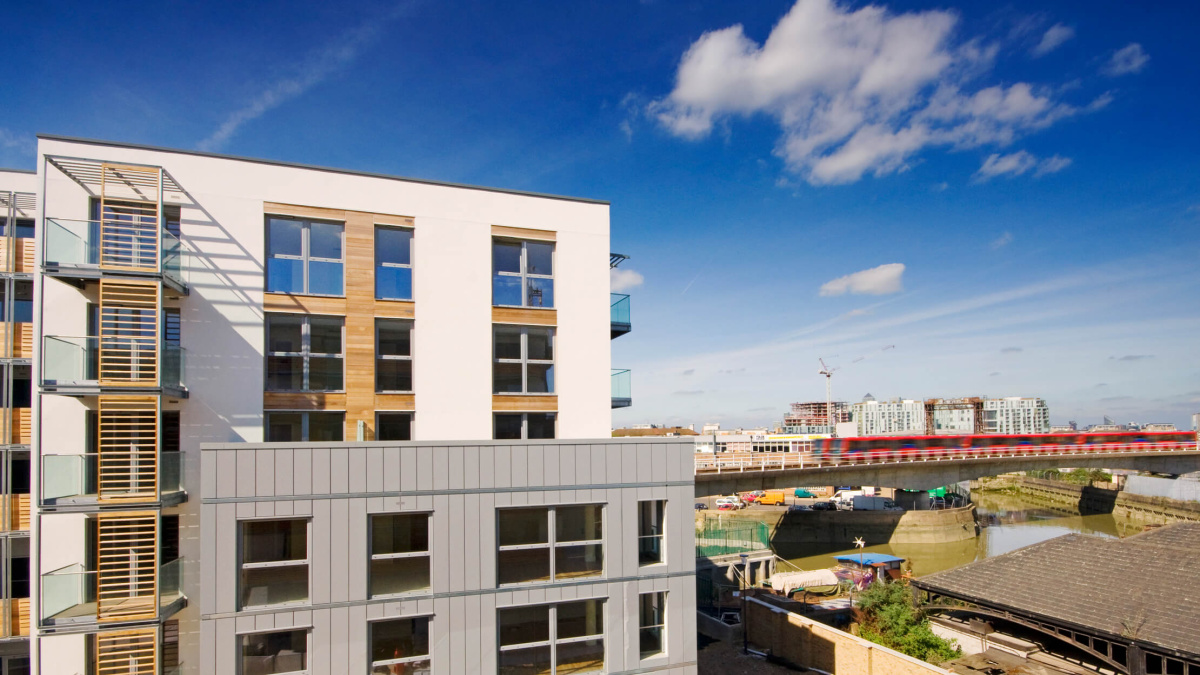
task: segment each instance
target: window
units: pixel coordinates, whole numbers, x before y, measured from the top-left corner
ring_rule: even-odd
[[[343,295],[343,224],[303,220],[276,216],[267,216],[267,277],[266,290],[270,292],[337,296]]]
[[[494,438],[498,440],[544,439],[555,439],[555,429],[556,413],[496,413],[494,417]]]
[[[554,244],[545,242],[505,240],[495,239],[493,243],[493,305],[553,308],[554,304],[553,293],[554,289],[553,270]]]
[[[429,631],[429,617],[384,620],[372,622],[370,626],[372,673],[386,674],[399,673],[416,675],[430,673]]]
[[[665,629],[666,615],[665,611],[666,595],[665,591],[639,594],[639,630],[640,658],[647,658],[665,653]]]
[[[375,226],[375,253],[376,257],[375,280],[376,299],[412,300],[412,254],[413,230],[406,228]]]
[[[603,620],[604,600],[596,599],[553,605],[527,606],[498,609],[499,643],[498,674],[503,675],[524,675],[528,673],[542,673],[550,675],[602,672],[604,668]]]
[[[662,500],[638,502],[638,539],[639,565],[646,565],[664,563],[664,529],[663,524],[665,513],[666,501]]]
[[[266,442],[342,442],[344,437],[344,412],[294,412],[272,411],[265,414],[266,423]]]
[[[371,516],[371,538],[370,591],[372,596],[398,594],[430,589],[430,576],[429,513],[414,514],[392,514]]]
[[[554,340],[555,332],[553,328],[498,325],[494,327],[494,364],[493,368],[494,394],[554,393]]]
[[[32,281],[16,280],[13,285],[12,298],[9,297],[5,288],[0,285],[0,321],[8,321],[7,313],[11,304],[11,321],[18,323],[31,323],[33,319],[33,300]]]
[[[242,654],[239,675],[268,675],[306,672],[308,668],[307,659],[309,630],[304,629],[241,635]]]
[[[266,314],[267,345],[267,365],[266,386],[268,391],[340,391],[344,388],[343,317],[283,314]]]
[[[284,520],[245,521],[241,522],[241,606],[246,607],[304,602],[309,598],[308,519]],[[261,672],[291,672],[286,670]]]
[[[603,571],[603,506],[598,504],[551,507],[498,509],[498,580],[500,584],[508,584],[541,581],[556,581],[600,576]]]
[[[35,221],[28,219],[19,219],[14,219],[15,225],[14,231],[15,238],[24,239],[33,239],[35,235]],[[7,236],[10,234],[7,224],[9,219],[0,217],[0,235]]]
[[[377,412],[375,441],[407,441],[412,440],[411,426],[413,414],[409,412]]]
[[[376,392],[412,392],[412,353],[411,344],[412,322],[392,319],[376,319]]]

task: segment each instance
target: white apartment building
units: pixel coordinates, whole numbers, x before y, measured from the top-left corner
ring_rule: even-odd
[[[391,594],[332,591],[322,556],[367,556],[337,538],[361,534],[377,516],[403,512],[386,535],[409,549],[369,554],[402,570],[411,559],[432,555],[433,569],[454,564],[458,543],[440,554],[413,548],[421,512],[430,547],[456,541],[460,495],[437,467],[464,447],[492,457],[494,506],[538,504],[547,519],[517,528],[533,537],[556,524],[554,509],[585,518],[595,539],[565,541],[609,556],[632,531],[659,530],[676,507],[690,513],[690,493],[601,471],[609,439],[579,445],[550,442],[540,449],[545,466],[585,458],[595,468],[582,483],[520,482],[542,466],[511,464],[510,444],[607,437],[611,427],[610,407],[629,404],[628,372],[610,369],[609,339],[628,331],[628,297],[615,303],[608,291],[608,203],[125,144],[45,136],[39,138],[33,246],[19,245],[31,287],[28,356],[32,382],[29,440],[33,510],[28,541],[30,652],[35,673],[300,673],[379,672],[423,660],[411,652],[419,634],[430,640],[429,663],[411,672],[459,672],[461,612],[470,593],[500,597],[501,582],[485,575],[463,587],[449,581]],[[603,625],[606,632],[501,644],[483,626],[507,625],[504,615],[466,629],[478,640],[480,664],[515,649],[534,659],[604,643],[598,672],[694,672],[694,630],[666,628],[681,644],[640,664],[629,636],[606,633],[634,620],[640,600],[629,588],[664,594],[642,609],[651,635],[655,619],[695,605],[675,568],[661,587],[622,559],[603,557],[598,581],[591,567],[584,581],[534,579],[497,601],[497,608],[539,607],[556,626]],[[373,620],[397,620],[386,629],[347,625],[339,613],[358,600]],[[604,493],[614,483],[636,490],[638,501],[652,502],[641,530],[627,493]],[[356,478],[340,483],[339,465],[304,462],[338,452]],[[475,526],[504,530],[504,516],[479,510]],[[594,601],[580,618],[555,603],[561,598]],[[324,520],[317,514],[349,508],[363,520]],[[410,653],[386,658],[370,650],[385,643]],[[496,565],[502,547],[471,564]],[[260,590],[263,577],[280,581],[284,588]],[[527,545],[561,552],[552,539]],[[311,474],[313,487],[284,479]],[[671,455],[646,452],[654,467]],[[342,486],[321,493],[318,479]],[[18,661],[0,675],[23,672]]]
[[[1000,399],[985,399],[983,409],[984,421],[984,432],[991,434],[1041,434],[1050,433],[1051,429],[1048,407],[1043,399],[1037,398],[1008,397]]]
[[[924,433],[925,425],[925,410],[923,400],[895,399],[884,401],[878,401],[869,394],[863,400],[851,406],[851,416],[859,436],[894,435],[920,435]]]

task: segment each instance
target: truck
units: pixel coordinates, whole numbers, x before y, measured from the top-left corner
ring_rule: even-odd
[[[848,510],[852,508],[852,502],[853,498],[864,494],[862,490],[839,489],[832,498],[831,501],[837,506],[838,510]]]
[[[785,493],[781,491],[767,491],[758,499],[758,503],[764,505],[781,505],[785,503]]]
[[[851,502],[853,511],[864,510],[903,511],[904,509],[898,506],[890,499],[877,496],[871,496],[857,495],[852,498]]]

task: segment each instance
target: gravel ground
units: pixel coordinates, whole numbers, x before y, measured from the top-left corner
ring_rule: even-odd
[[[780,665],[768,663],[765,659],[741,653],[741,644],[733,645],[725,642],[712,640],[703,636],[699,636],[698,669],[699,675],[794,675],[806,672],[794,670]]]

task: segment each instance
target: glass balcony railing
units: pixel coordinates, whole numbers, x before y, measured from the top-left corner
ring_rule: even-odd
[[[46,218],[43,234],[43,264],[52,267],[99,268],[103,257],[100,242],[101,222],[96,220],[76,220],[56,218]],[[155,266],[156,248],[161,244],[161,256],[157,256],[157,264],[162,274],[182,286],[186,286],[187,280],[183,259],[184,248],[178,237],[165,230],[160,230],[157,241],[151,229],[149,236],[128,234],[118,237],[112,248],[133,267]]]
[[[41,624],[89,623],[97,621],[97,571],[86,570],[82,564],[73,564],[42,575],[42,605]],[[185,597],[182,590],[183,558],[177,558],[158,567],[158,588],[157,611],[162,619],[166,614],[173,604]],[[129,602],[138,604],[154,600],[154,595],[135,594],[129,597]],[[138,587],[137,583],[130,587]]]
[[[610,311],[611,337],[614,338],[624,334],[630,332],[631,328],[630,311],[630,296],[626,294],[610,293]]]
[[[631,405],[631,374],[629,369],[619,370],[613,369],[611,376],[612,408],[627,407]]]
[[[91,503],[98,499],[98,478],[100,474],[99,455],[95,453],[80,454],[42,454],[42,499],[44,504],[70,503],[74,502]],[[183,452],[161,452],[157,454],[158,468],[158,496],[183,492]],[[154,494],[154,486],[128,482],[128,488],[132,494]],[[140,475],[137,471],[129,470],[130,458],[123,455],[118,461],[122,464],[121,468],[134,477]]]
[[[177,344],[164,342],[157,345],[153,338],[44,336],[42,384],[46,386],[70,387],[127,386],[149,386],[183,390],[187,388],[184,382],[186,351]],[[108,351],[111,355],[102,362],[101,351]],[[155,382],[156,367],[159,376]]]
[[[172,604],[184,597],[182,585],[184,558],[177,558],[159,567],[159,607],[160,613],[165,612]]]

